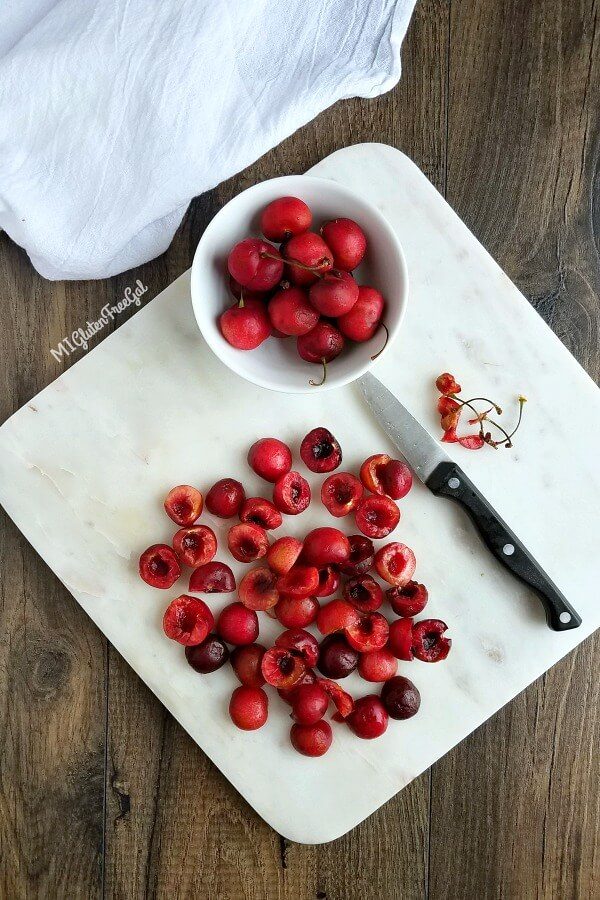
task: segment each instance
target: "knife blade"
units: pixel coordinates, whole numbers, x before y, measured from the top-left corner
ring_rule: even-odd
[[[368,371],[359,381],[364,398],[381,426],[417,476],[436,496],[444,496],[458,502],[469,516],[489,550],[514,575],[534,590],[544,606],[548,626],[555,631],[564,631],[579,627],[581,618],[529,551],[457,464],[452,461],[439,444],[388,389]]]

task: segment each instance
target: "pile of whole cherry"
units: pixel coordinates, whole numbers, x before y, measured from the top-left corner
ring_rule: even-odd
[[[244,563],[264,562],[246,572],[237,587],[239,600],[225,606],[216,620],[205,601],[186,593],[171,601],[162,619],[165,635],[184,645],[187,661],[198,673],[213,673],[229,660],[241,685],[232,694],[228,712],[236,726],[247,731],[259,728],[267,721],[269,700],[262,685],[272,685],[292,710],[291,742],[295,749],[308,756],[324,755],[332,741],[332,729],[324,717],[331,701],[336,710],[332,720],[345,722],[359,738],[376,738],[386,731],[389,717],[406,720],[417,713],[420,703],[419,691],[410,680],[397,674],[398,660],[436,662],[447,657],[451,644],[444,621],[433,619],[414,620],[428,602],[427,588],[412,579],[417,565],[413,551],[403,543],[389,542],[376,550],[372,540],[386,538],[400,521],[400,511],[395,501],[406,496],[412,485],[412,474],[405,464],[384,454],[368,457],[357,476],[338,470],[343,456],[338,442],[326,428],[315,428],[301,442],[300,455],[309,471],[327,474],[320,491],[322,503],[336,519],[352,514],[360,534],[346,535],[335,527],[320,527],[308,532],[303,541],[287,535],[270,542],[269,532],[282,526],[283,516],[303,513],[312,499],[307,479],[293,469],[290,447],[275,438],[260,439],[249,449],[248,463],[261,478],[273,484],[272,500],[260,497],[246,498],[242,483],[232,478],[221,479],[208,490],[205,500],[199,490],[186,484],[171,489],[164,502],[166,512],[179,527],[171,544],[154,544],[141,555],[138,569],[144,582],[167,590],[179,579],[183,565],[190,567],[189,592],[206,594],[234,592],[237,584],[230,566],[216,560],[217,538],[210,527],[196,523],[205,506],[216,517],[240,519],[228,531],[227,546],[234,558]],[[355,670],[368,682],[384,684],[379,695],[373,693],[356,700],[337,683]],[[278,621],[284,628],[270,648],[257,643],[260,611]],[[386,600],[397,617],[390,623],[380,610]],[[320,642],[306,628],[314,624],[322,637]],[[373,569],[389,587],[385,590],[370,573]],[[339,592],[341,597],[320,602]]]
[[[368,248],[365,234],[356,222],[347,218],[337,218],[325,223],[318,233],[311,231],[312,213],[306,203],[298,198],[287,196],[273,201],[262,211],[261,229],[265,239],[249,237],[235,245],[228,255],[229,286],[237,302],[220,315],[219,324],[224,338],[239,350],[253,350],[271,336],[279,338],[295,337],[298,354],[303,360],[323,366],[322,384],[326,379],[327,364],[341,354],[347,338],[358,343],[369,340],[380,326],[385,304],[380,292],[371,286],[359,286],[350,273],[361,263]],[[280,244],[279,250],[270,240]]]

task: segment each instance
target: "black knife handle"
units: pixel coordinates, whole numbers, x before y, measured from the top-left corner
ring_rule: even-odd
[[[582,620],[563,595],[515,535],[459,467],[451,462],[441,462],[428,478],[426,484],[435,495],[449,497],[462,505],[469,515],[485,543],[497,559],[517,577],[532,588],[539,596],[544,607],[549,627],[556,631],[564,631],[578,627]]]

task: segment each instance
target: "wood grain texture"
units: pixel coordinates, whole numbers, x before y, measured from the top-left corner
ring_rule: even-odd
[[[325,900],[441,898],[591,898],[600,896],[598,846],[600,833],[598,747],[598,682],[594,660],[600,641],[591,639],[352,833],[326,846],[308,847],[285,842],[258,818],[106,642],[2,512],[0,519],[0,741],[0,897],[139,898],[211,897],[217,900]],[[0,359],[0,416],[4,419],[83,354],[77,352],[58,365],[48,350],[140,277],[153,297],[188,267],[202,230],[225,201],[250,184],[275,175],[302,171],[341,146],[375,139],[401,148],[417,162],[594,377],[600,374],[598,326],[600,202],[598,103],[600,20],[595,0],[506,0],[420,0],[403,49],[403,79],[396,89],[380,99],[340,102],[239,175],[193,202],[167,254],[138,269],[103,282],[47,284],[33,272],[24,254],[0,234]]]
[[[449,201],[595,380],[600,378],[600,259],[598,255],[600,151],[600,56],[600,8],[597,3],[513,0],[500,4],[476,0],[452,5],[447,193]],[[598,842],[600,831],[599,791],[600,775],[597,657],[600,641],[596,634],[437,764],[432,773],[430,897],[582,899],[600,897]]]

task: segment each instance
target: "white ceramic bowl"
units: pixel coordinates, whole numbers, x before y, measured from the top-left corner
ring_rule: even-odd
[[[383,329],[379,329],[370,341],[359,344],[348,341],[342,353],[328,365],[327,381],[321,388],[311,387],[309,379],[320,380],[321,373],[318,367],[302,360],[297,354],[295,338],[282,339],[270,338],[253,351],[240,351],[228,344],[221,334],[218,325],[219,315],[234,302],[228,287],[227,256],[232,246],[247,236],[260,236],[259,218],[264,207],[275,198],[291,195],[302,198],[313,211],[313,230],[317,231],[324,222],[335,217],[347,217],[357,221],[366,234],[368,245],[366,258],[354,273],[359,284],[369,284],[381,291],[386,301],[385,322],[389,330],[388,350],[397,336],[407,303],[408,275],[400,243],[385,217],[370,203],[338,183],[317,177],[300,175],[275,178],[253,186],[234,198],[217,213],[204,232],[195,253],[191,277],[192,304],[199,327],[207,343],[221,361],[240,376],[257,385],[281,392],[304,393],[337,387],[349,383],[366,372],[372,364],[371,356],[380,350],[385,340]]]

